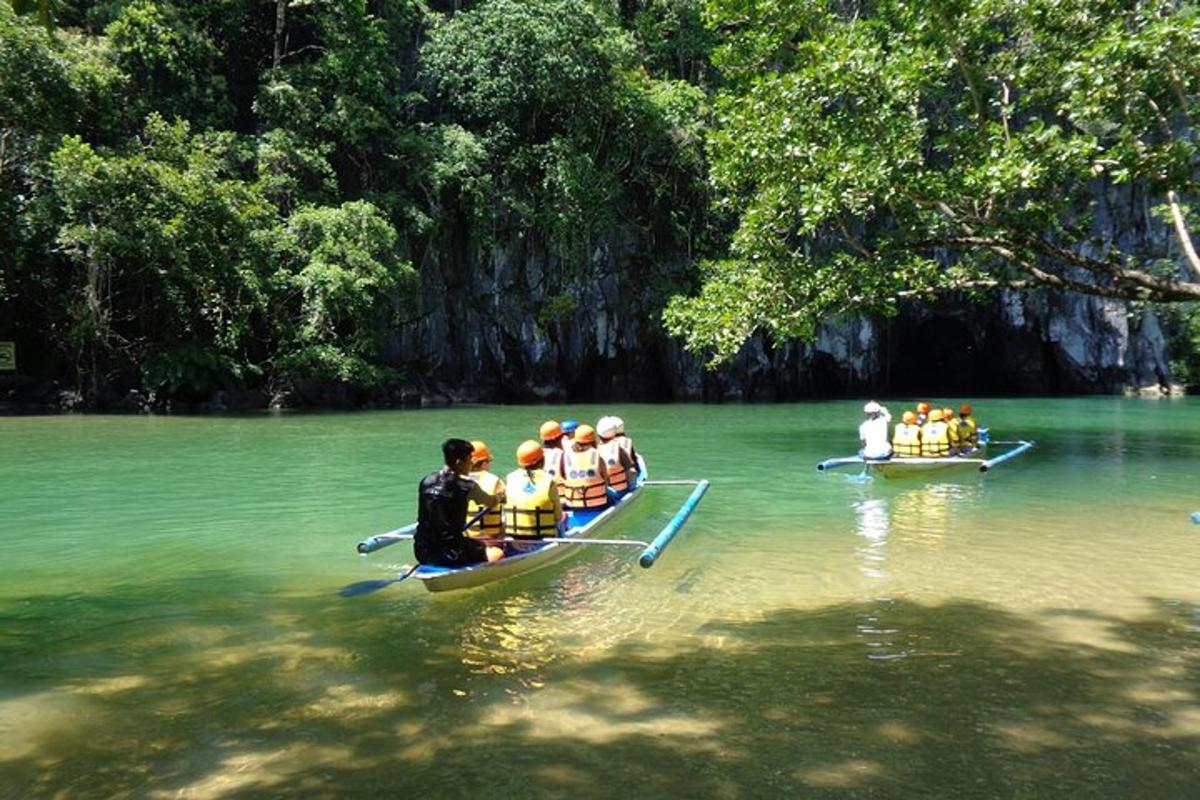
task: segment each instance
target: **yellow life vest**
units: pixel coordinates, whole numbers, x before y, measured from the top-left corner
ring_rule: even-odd
[[[960,446],[959,422],[955,417],[945,421],[949,443],[952,451],[956,451]]]
[[[599,473],[600,454],[593,446],[582,451],[569,449],[564,452],[563,466],[564,476],[564,504],[573,509],[582,509],[601,508],[607,505],[606,481]]]
[[[926,422],[921,428],[921,456],[926,457],[944,457],[950,455],[950,449],[948,429],[944,422]]]
[[[976,421],[969,416],[964,418],[960,418],[958,422],[958,433],[960,449],[969,450],[978,447],[978,430]]]
[[[614,439],[600,444],[598,450],[606,465],[608,477],[608,484],[614,491],[621,492],[627,491],[629,487],[629,475],[621,460],[622,451],[618,442]]]
[[[519,469],[508,474],[506,481],[506,498],[503,507],[505,531],[514,538],[536,538],[557,536],[558,532],[554,499],[557,487],[555,478],[542,469],[533,470]]]
[[[502,533],[502,525],[500,505],[491,508],[477,521],[466,530],[466,535],[472,538],[492,538],[499,537]],[[490,494],[495,495],[500,481],[499,477],[489,472],[471,472],[470,477]],[[483,506],[469,500],[464,523],[472,518],[482,510]]]
[[[914,424],[907,424],[902,422],[895,425],[893,440],[893,455],[901,457],[917,457],[921,455],[920,428]]]

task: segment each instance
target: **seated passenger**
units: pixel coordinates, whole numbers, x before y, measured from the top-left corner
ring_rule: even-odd
[[[888,434],[890,415],[886,408],[874,401],[870,401],[864,406],[863,410],[868,419],[859,426],[859,434],[862,447],[860,454],[866,459],[885,459],[890,457],[891,451]]]
[[[419,563],[451,567],[464,566],[489,560],[491,556],[483,542],[464,536],[465,518],[468,503],[473,501],[482,507],[491,507],[500,501],[496,495],[487,492],[469,477],[472,460],[473,447],[469,441],[453,438],[445,441],[442,446],[445,467],[426,476],[419,484],[417,529],[413,540],[414,554]]]
[[[930,404],[926,402],[919,402],[916,406],[916,424],[919,426],[923,426],[928,420],[931,409]]]
[[[504,498],[504,486],[499,477],[490,471],[493,459],[487,446],[483,441],[471,441],[473,447],[470,477],[489,494],[497,497],[501,503]],[[498,504],[489,508],[481,517],[466,528],[466,536],[478,539],[500,539],[503,535],[500,507]],[[472,500],[468,504],[465,522],[471,521],[485,507]],[[491,548],[501,552],[500,548]],[[496,560],[490,556],[488,560]]]
[[[564,479],[563,488],[564,492],[563,503],[566,508],[572,510],[601,509],[609,504],[608,485],[608,473],[604,462],[595,446],[595,431],[591,426],[581,425],[576,429],[573,441],[565,450],[563,462]]]
[[[931,458],[946,457],[950,455],[950,449],[947,425],[942,419],[943,413],[941,409],[933,409],[929,415],[929,420],[921,428],[921,456]]]
[[[960,447],[958,429],[958,421],[954,414],[954,410],[948,407],[942,409],[943,420],[946,424],[950,453],[952,455],[958,455],[960,451]]]
[[[615,418],[611,417],[603,417],[597,424],[596,431],[600,438],[600,443],[597,448],[608,472],[608,486],[620,495],[628,491],[634,483],[636,470],[635,465],[626,451],[622,449],[616,437],[617,428]]]
[[[558,421],[550,420],[543,423],[540,428],[539,433],[542,444],[545,465],[544,470],[556,478],[561,478],[561,473],[564,433]]]
[[[503,508],[504,525],[508,536],[519,539],[540,539],[559,535],[563,516],[556,479],[544,470],[544,450],[536,441],[528,440],[520,445],[517,451],[517,461],[519,468],[508,474],[505,484],[506,496]],[[529,548],[516,542],[514,550],[521,551]]]
[[[564,452],[568,449],[569,445],[573,438],[580,424],[573,418],[566,418],[561,425],[561,429],[564,435],[563,448]]]
[[[631,438],[626,433],[624,423],[621,417],[614,416],[610,418],[616,427],[616,440],[620,446],[628,455],[635,471],[640,471],[637,453]]]
[[[965,453],[975,449],[979,446],[978,425],[972,416],[972,405],[963,403],[959,408],[958,433],[960,449]]]
[[[895,425],[892,443],[894,456],[903,457],[917,457],[921,456],[920,435],[920,428],[916,423],[916,415],[913,411],[909,410],[903,413],[901,422]]]

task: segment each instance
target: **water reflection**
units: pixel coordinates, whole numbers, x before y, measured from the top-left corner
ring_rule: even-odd
[[[871,598],[869,607],[856,613],[855,632],[866,648],[868,660],[892,660],[908,658],[912,642],[920,637],[916,632],[905,632],[888,618],[897,601],[887,593],[889,548],[904,548],[914,545],[925,550],[941,548],[951,535],[963,511],[976,504],[981,495],[981,487],[977,482],[967,483],[932,483],[905,489],[895,495],[866,497],[853,504],[856,522],[855,532],[859,540],[854,547],[860,573],[871,582],[877,582],[881,592]]]

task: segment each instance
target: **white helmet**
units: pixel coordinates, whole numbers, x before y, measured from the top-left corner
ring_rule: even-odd
[[[877,414],[881,412],[882,408],[876,401],[868,401],[863,408],[863,412],[866,414]]]
[[[617,429],[615,418],[610,416],[606,416],[597,421],[596,430],[599,435],[607,439],[616,435]]]
[[[615,435],[622,435],[625,433],[624,424],[623,420],[619,417],[614,416],[610,418],[612,422],[615,427]]]

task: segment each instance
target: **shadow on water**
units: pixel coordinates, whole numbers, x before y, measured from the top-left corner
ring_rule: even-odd
[[[481,592],[450,601],[410,593],[372,604],[255,592],[240,579],[239,591],[174,606],[161,601],[196,588],[172,584],[75,597],[27,597],[0,605],[0,794],[6,797],[585,797],[1139,797],[1193,797],[1200,772],[1200,672],[1196,606],[1159,598],[1139,621],[1068,610],[1025,616],[968,601],[929,606],[893,600],[774,612],[752,621],[709,622],[678,646],[660,647],[622,635],[629,621],[602,621],[612,635],[608,647],[564,647],[543,596]],[[887,628],[900,658],[877,660],[861,621],[868,616]],[[1058,617],[1102,633],[1084,642],[1053,634]],[[155,597],[153,617],[139,613]]]

